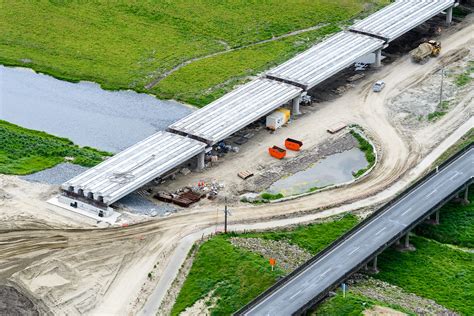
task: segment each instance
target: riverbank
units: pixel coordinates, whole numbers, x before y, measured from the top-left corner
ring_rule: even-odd
[[[137,93],[133,91],[105,91],[97,84],[90,82],[73,83],[62,81],[46,75],[36,73],[26,68],[15,68],[0,66],[0,76],[1,96],[0,119],[8,121],[26,128],[42,131],[60,137],[65,137],[82,146],[88,146],[112,152],[118,152],[153,134],[157,131],[164,130],[172,123],[191,113],[193,109],[174,101],[162,101],[151,95]]]
[[[28,129],[0,120],[0,141],[1,145],[0,152],[0,173],[24,175],[40,171],[54,166],[62,162],[67,161],[79,165],[87,167],[91,167],[99,163],[112,154],[104,151],[100,151],[90,147],[80,147],[76,145],[71,141],[65,138],[61,138],[42,132]]]

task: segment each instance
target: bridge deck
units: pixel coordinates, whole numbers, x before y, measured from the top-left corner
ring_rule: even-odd
[[[455,0],[399,0],[380,10],[350,27],[349,29],[355,31],[373,35],[383,38],[388,42],[393,40],[452,6],[454,5]]]
[[[185,162],[191,158],[204,151],[206,144],[186,137],[166,132],[158,132],[121,152],[63,184],[62,189],[67,191],[72,189],[77,194],[81,189],[87,198],[90,192],[92,195],[91,200],[100,201],[108,205],[118,200],[127,194],[137,189],[156,178],[163,175],[170,170]],[[99,199],[102,197],[103,201]]]
[[[291,100],[301,95],[302,89],[288,84],[267,79],[259,78],[248,83],[229,93],[217,100],[171,125],[168,129],[195,136],[211,144],[217,143],[286,103]]]
[[[267,72],[267,77],[277,79],[296,84],[303,87],[308,90],[354,63],[358,58],[382,48],[384,44],[383,40],[378,39],[368,36],[350,32],[341,32],[334,35],[284,63]]]

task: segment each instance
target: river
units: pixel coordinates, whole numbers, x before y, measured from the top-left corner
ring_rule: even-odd
[[[31,129],[44,131],[57,136],[69,138],[78,145],[89,146],[108,151],[115,152],[120,151],[158,131],[166,129],[169,125],[192,112],[191,108],[174,101],[164,101],[147,94],[130,91],[109,91],[101,89],[97,83],[88,82],[72,83],[56,79],[47,75],[36,73],[29,69],[0,66],[0,119]]]

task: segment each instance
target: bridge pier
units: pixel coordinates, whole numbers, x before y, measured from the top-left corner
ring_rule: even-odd
[[[296,116],[301,114],[300,109],[301,95],[298,96],[292,100],[292,116]]]
[[[205,152],[203,151],[204,152],[199,153],[197,157],[197,159],[196,170],[200,170],[204,169],[205,165]]]
[[[378,256],[375,256],[373,260],[372,261],[372,265],[370,269],[370,273],[375,274],[377,274],[379,271],[377,266]]]
[[[469,198],[469,186],[467,185],[464,191],[464,197],[463,199],[464,203],[468,204],[470,203]]]
[[[439,210],[436,210],[434,213],[429,215],[426,219],[426,223],[428,223],[434,225],[439,225]]]
[[[453,11],[453,7],[451,7],[446,10],[446,25],[449,26],[452,22]]]
[[[469,186],[467,186],[460,192],[458,192],[454,199],[455,202],[465,205],[470,204],[469,197]]]
[[[400,243],[400,239],[396,245],[397,245],[396,248],[401,251],[414,251],[416,250],[414,246],[409,242],[410,231],[403,237],[404,239],[403,244]]]
[[[382,49],[379,49],[374,52],[375,56],[375,60],[374,67],[377,68],[381,67],[382,65],[381,61],[382,59]]]

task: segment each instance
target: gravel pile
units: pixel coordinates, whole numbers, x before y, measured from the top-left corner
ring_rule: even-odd
[[[51,168],[32,174],[19,177],[27,181],[44,183],[54,185],[59,185],[76,176],[88,169],[88,168],[73,164],[69,163],[62,163]]]
[[[311,254],[308,252],[295,245],[290,244],[284,241],[276,241],[257,238],[241,238],[235,237],[230,239],[232,245],[260,254],[266,258],[275,258],[278,267],[288,273],[311,258]]]
[[[388,304],[397,305],[412,311],[419,315],[458,315],[458,314],[438,304],[432,300],[420,297],[415,294],[406,292],[402,289],[396,286],[373,278],[366,275],[357,274],[347,282],[349,285],[349,290],[354,293],[362,295]]]
[[[169,213],[176,212],[176,208],[171,204],[166,203],[157,201],[156,203],[152,202],[136,193],[132,193],[121,199],[116,203],[117,207],[123,208],[130,212],[134,214],[153,216],[161,216],[166,214],[164,213]]]

